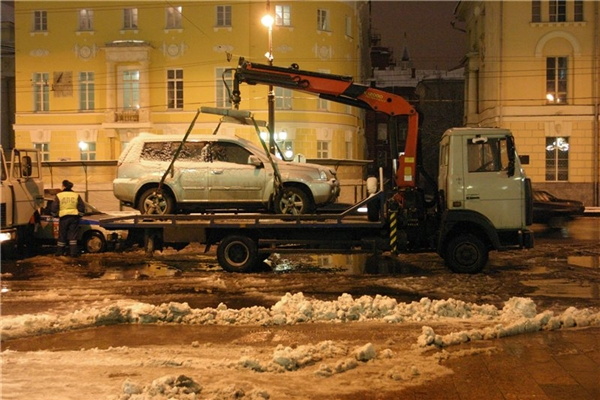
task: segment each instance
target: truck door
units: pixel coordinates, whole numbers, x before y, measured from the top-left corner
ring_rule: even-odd
[[[522,225],[523,218],[522,187],[522,178],[519,174],[509,173],[509,151],[514,151],[508,142],[507,137],[502,135],[494,136],[486,136],[475,135],[471,136],[463,136],[463,149],[466,149],[466,161],[463,165],[464,186],[464,199],[465,209],[476,211],[489,218],[497,229],[510,228]]]
[[[43,185],[41,175],[41,162],[38,151],[33,149],[29,150],[19,150],[15,149],[12,153],[12,161],[10,167],[9,176],[7,180],[3,180],[3,186],[6,185],[11,194],[7,199],[13,198],[12,203],[5,206],[12,208],[12,221],[7,221],[9,225],[25,225],[29,223],[30,219],[36,210],[42,205],[43,197]]]

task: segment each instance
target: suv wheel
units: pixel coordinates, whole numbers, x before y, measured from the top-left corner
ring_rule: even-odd
[[[312,212],[313,206],[311,200],[303,190],[296,187],[283,187],[279,194],[275,200],[275,212],[278,214],[292,214],[290,215],[308,214]]]
[[[175,202],[172,196],[168,192],[158,193],[157,188],[149,188],[140,197],[137,209],[143,214],[173,214]]]

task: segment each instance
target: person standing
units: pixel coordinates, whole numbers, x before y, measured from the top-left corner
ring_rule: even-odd
[[[80,218],[84,215],[85,209],[85,205],[79,194],[72,191],[73,183],[65,179],[62,183],[62,191],[56,194],[56,198],[51,207],[52,216],[59,216],[59,234],[57,243],[56,256],[65,255],[67,243],[69,246],[69,252],[71,257],[77,257],[79,253],[77,242],[78,230]]]

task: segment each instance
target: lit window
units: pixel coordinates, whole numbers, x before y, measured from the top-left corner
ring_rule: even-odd
[[[329,21],[329,17],[328,10],[322,9],[318,9],[317,12],[317,29],[321,31],[328,31],[330,30]]]
[[[291,9],[289,5],[276,5],[275,8],[275,24],[278,26],[291,26]]]
[[[34,19],[33,24],[33,30],[36,31],[40,32],[39,31],[43,32],[47,31],[48,28],[47,23],[47,11],[35,10],[33,16]]]
[[[96,142],[83,142],[83,141],[78,144],[80,151],[80,160],[85,161],[91,161],[96,160]]]
[[[276,87],[274,88],[275,104],[275,108],[281,110],[292,110],[292,90],[287,88]]]
[[[548,57],[546,63],[546,84],[547,88],[546,97],[548,104],[567,104],[567,77],[568,73],[567,66],[568,57]]]
[[[182,9],[181,5],[176,7],[166,7],[166,29],[182,29]]]
[[[89,31],[93,30],[93,23],[94,11],[89,9],[80,9],[79,12],[78,17],[78,21],[79,31]]]
[[[138,27],[138,9],[136,8],[127,8],[123,10],[123,29],[137,29]]]
[[[49,73],[34,73],[33,79],[34,91],[34,111],[38,112],[45,111],[49,111],[49,87],[48,83],[49,77]]]
[[[568,181],[569,154],[569,146],[568,137],[546,137],[546,181]]]
[[[124,70],[123,73],[123,108],[128,109],[139,109],[140,87],[140,70]]]
[[[231,6],[227,5],[219,5],[216,9],[216,26],[223,27],[227,27],[231,26],[232,11]]]
[[[81,111],[94,110],[95,108],[95,93],[94,72],[80,72],[79,77],[79,86],[80,104],[79,106]]]
[[[167,71],[167,109],[183,109],[183,92],[184,94],[183,69],[171,69]]]

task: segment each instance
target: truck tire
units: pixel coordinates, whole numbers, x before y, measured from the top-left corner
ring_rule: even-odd
[[[143,192],[139,199],[137,207],[141,214],[171,214],[174,212],[175,204],[174,198],[168,193],[164,191],[161,194],[157,193],[157,188],[150,188]]]
[[[106,241],[103,235],[100,232],[93,231],[86,233],[82,240],[82,245],[85,252],[92,254],[104,252],[106,249]]]
[[[236,235],[232,235],[224,238],[219,244],[217,248],[217,258],[220,265],[226,272],[249,272],[256,266],[259,259],[259,255],[257,245],[255,241],[245,236]]]
[[[275,204],[274,206],[276,214],[289,214],[293,215],[310,214],[314,208],[309,197],[302,189],[292,186],[283,187],[280,193],[275,200]]]
[[[479,238],[472,234],[459,234],[450,240],[446,248],[444,259],[448,268],[454,272],[459,273],[463,273],[474,274],[479,272],[484,268],[488,261],[489,251],[483,242]]]

